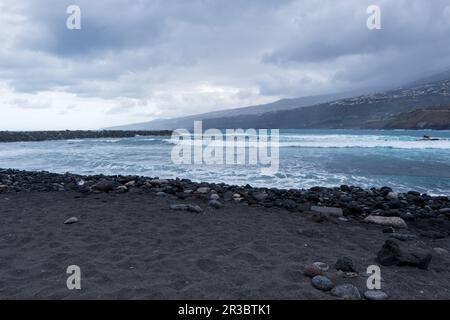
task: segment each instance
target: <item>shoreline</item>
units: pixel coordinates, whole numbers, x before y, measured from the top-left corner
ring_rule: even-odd
[[[72,191],[85,194],[106,192],[119,194],[138,191],[147,192],[161,192],[183,199],[187,199],[195,195],[198,189],[206,190],[206,195],[211,190],[218,194],[231,200],[235,194],[240,194],[239,202],[249,205],[257,205],[267,207],[279,207],[294,211],[302,211],[309,210],[311,206],[322,206],[339,208],[344,216],[366,216],[372,214],[389,217],[399,217],[403,219],[411,219],[417,216],[422,217],[438,217],[450,207],[450,197],[445,195],[435,196],[420,193],[413,190],[405,193],[398,193],[388,187],[365,189],[357,186],[323,187],[318,186],[307,189],[283,189],[263,187],[253,187],[248,184],[244,186],[231,185],[223,183],[194,182],[188,179],[179,178],[171,179],[133,175],[83,175],[68,173],[62,174],[43,171],[26,171],[15,169],[6,169],[0,168],[0,192],[55,191]]]
[[[0,298],[17,299],[284,299],[292,300],[371,299],[381,297],[385,299],[448,299],[450,286],[450,203],[448,197],[432,197],[415,193],[397,194],[387,188],[367,190],[349,186],[337,188],[312,188],[308,190],[285,190],[231,186],[223,184],[195,183],[185,179],[171,180],[134,176],[87,176],[0,169],[0,206],[2,213],[0,228],[0,253],[4,258],[0,263]],[[66,268],[70,265],[80,266],[82,276],[82,290],[69,291],[66,287]],[[380,265],[382,274],[382,293],[367,290],[367,267]],[[331,281],[333,288],[322,288],[316,281],[319,275]]]

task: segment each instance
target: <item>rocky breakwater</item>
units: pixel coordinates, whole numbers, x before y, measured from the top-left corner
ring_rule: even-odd
[[[58,140],[83,139],[91,138],[95,139],[108,138],[128,138],[138,136],[171,136],[172,132],[170,131],[130,131],[110,130],[88,131],[84,131],[80,130],[76,131],[71,131],[67,130],[65,131],[28,131],[30,132],[22,131],[0,131],[0,142],[18,142],[35,141]]]

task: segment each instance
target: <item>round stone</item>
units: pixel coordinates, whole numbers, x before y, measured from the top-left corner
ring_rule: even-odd
[[[220,198],[220,196],[218,194],[214,193],[212,195],[211,193],[210,200],[219,200]]]
[[[215,208],[216,209],[220,209],[222,207],[222,203],[216,200],[211,200],[208,205],[211,207]]]
[[[330,291],[334,286],[333,282],[328,278],[324,276],[322,276],[318,275],[320,276],[315,276],[311,281],[312,285],[317,289],[324,291]]]
[[[322,275],[323,274],[322,270],[314,265],[309,265],[304,268],[304,275],[308,277],[313,278],[316,276]]]
[[[313,265],[314,266],[321,270],[323,272],[325,272],[329,270],[329,266],[325,263],[321,262],[314,262]]]
[[[386,197],[389,199],[398,199],[398,194],[394,192],[389,192]]]
[[[359,290],[354,286],[350,284],[343,284],[335,287],[331,290],[332,295],[336,296],[342,299],[349,300],[360,300],[361,296]]]
[[[388,295],[384,292],[380,290],[369,290],[364,293],[365,298],[369,300],[384,300],[388,299]]]
[[[211,188],[205,187],[199,187],[196,191],[196,192],[201,194],[205,194],[209,193],[210,189]]]
[[[355,272],[353,265],[353,261],[349,258],[345,257],[338,259],[335,265],[336,269],[336,270],[340,270],[344,272]]]

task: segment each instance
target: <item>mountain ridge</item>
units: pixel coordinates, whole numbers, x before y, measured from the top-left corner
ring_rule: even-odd
[[[179,128],[192,128],[194,120],[203,120],[203,128],[269,128],[292,129],[357,129],[372,128],[375,123],[381,124],[394,117],[403,114],[419,109],[426,109],[430,107],[441,107],[450,105],[450,69],[449,70],[411,82],[407,85],[388,90],[362,94],[348,97],[348,93],[337,94],[280,100],[269,104],[227,110],[173,119],[157,120],[142,123],[110,128],[117,130],[171,130]]]
[[[295,108],[306,107],[316,104],[352,96],[356,92],[369,92],[369,90],[360,90],[358,91],[354,91],[313,96],[308,96],[297,98],[290,98],[282,99],[266,104],[249,106],[223,110],[174,118],[164,119],[160,119],[132,124],[103,128],[106,130],[173,130],[179,128],[186,128],[193,124],[193,121],[222,117],[250,115],[255,115],[275,111],[287,110]]]

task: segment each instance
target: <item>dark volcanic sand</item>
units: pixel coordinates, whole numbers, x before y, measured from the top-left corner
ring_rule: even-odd
[[[5,299],[211,299],[334,299],[332,295],[314,289],[302,272],[305,265],[317,261],[329,263],[331,271],[327,274],[337,283],[354,283],[363,294],[365,290],[365,278],[345,279],[333,267],[337,258],[344,256],[352,258],[357,269],[363,274],[368,265],[375,264],[375,255],[389,236],[381,232],[384,227],[356,222],[315,223],[302,214],[274,208],[251,208],[240,203],[228,202],[219,210],[206,207],[205,201],[194,199],[186,203],[196,203],[206,210],[202,214],[169,210],[169,204],[186,202],[169,197],[161,198],[151,194],[128,193],[124,194],[91,194],[83,196],[73,192],[0,193],[0,298]],[[393,299],[450,299],[450,256],[434,254],[428,271],[410,267],[382,267],[383,289]],[[66,268],[73,264],[81,266],[82,290],[69,291],[66,286]],[[439,247],[448,249],[450,242],[447,238],[438,240],[420,238],[419,242],[430,248]],[[63,225],[64,221],[73,215],[81,219],[75,225]]]

